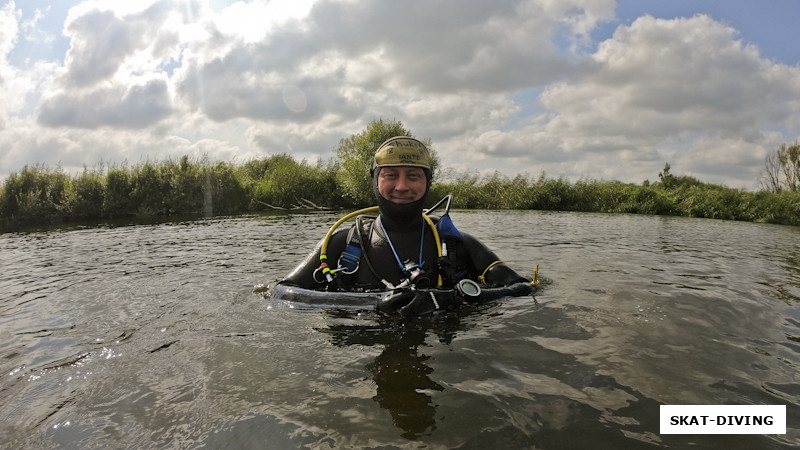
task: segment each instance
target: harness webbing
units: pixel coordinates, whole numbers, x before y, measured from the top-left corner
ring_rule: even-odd
[[[356,228],[351,228],[348,237],[348,243],[347,245],[341,254],[338,262],[339,266],[343,268],[343,274],[352,274],[358,269],[360,260],[362,253],[362,244],[360,240],[360,234]]]

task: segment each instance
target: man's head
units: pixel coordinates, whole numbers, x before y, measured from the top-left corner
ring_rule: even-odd
[[[427,192],[428,188],[427,176],[422,168],[413,166],[390,166],[381,168],[376,177],[377,190],[380,196],[394,203],[401,204],[411,203],[419,200],[423,198]]]
[[[374,157],[372,171],[377,196],[398,204],[405,204],[415,202],[424,198],[429,189],[432,176],[432,159],[430,153],[425,145],[416,139],[404,136],[397,136],[387,140],[379,146]]]

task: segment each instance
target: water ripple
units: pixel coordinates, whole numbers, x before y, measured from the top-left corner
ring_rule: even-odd
[[[0,234],[0,429],[9,447],[237,447],[249,442],[277,442],[279,447],[483,447],[499,441],[515,447],[593,447],[599,442],[618,448],[646,445],[706,448],[723,445],[758,448],[800,445],[800,431],[792,420],[786,437],[671,437],[658,435],[659,404],[787,404],[790,417],[800,417],[800,243],[798,228],[696,219],[570,213],[453,211],[454,223],[491,246],[509,265],[528,275],[538,263],[544,287],[535,299],[513,299],[454,315],[403,323],[371,312],[289,308],[270,304],[252,289],[283,277],[320,240],[338,213],[273,214],[121,227]]]

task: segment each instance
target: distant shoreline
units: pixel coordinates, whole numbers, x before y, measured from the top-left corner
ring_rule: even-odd
[[[136,219],[140,220],[186,216],[235,215],[273,209],[344,209],[370,206],[364,198],[354,199],[345,194],[340,166],[336,161],[312,164],[283,154],[239,164],[193,160],[186,156],[177,161],[169,160],[85,170],[75,177],[42,165],[28,166],[8,177],[0,186],[0,227],[5,230],[47,225],[100,223],[118,219]],[[768,223],[800,226],[800,192],[745,191],[702,182],[692,177],[668,175],[659,182],[635,184],[612,181],[581,180],[573,183],[561,178],[518,176],[512,178],[498,173],[489,175],[459,174],[433,184],[429,198],[432,203],[449,193],[454,194],[453,208],[468,209],[546,210],[681,216]],[[364,192],[371,192],[370,179],[357,180]]]

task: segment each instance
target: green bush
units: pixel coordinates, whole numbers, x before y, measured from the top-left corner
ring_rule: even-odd
[[[240,213],[246,210],[249,203],[250,195],[238,176],[236,167],[231,163],[224,163],[220,162],[212,166],[206,166],[203,175],[203,214],[208,215],[227,215]]]
[[[79,176],[71,181],[68,188],[65,201],[65,216],[70,220],[84,221],[91,220],[97,220],[101,218],[103,214],[103,203],[105,195],[105,184],[101,173],[84,168],[83,173]]]
[[[167,215],[182,214],[196,214],[203,211],[204,203],[205,174],[201,163],[191,162],[185,154],[178,163],[169,159],[159,165],[158,172],[163,188],[162,197],[163,195],[162,206]]]
[[[121,218],[134,216],[136,212],[132,205],[132,185],[131,174],[127,166],[109,168],[106,175],[106,186],[102,203],[102,213],[104,217],[111,218]]]
[[[270,207],[278,207],[287,208],[303,204],[305,200],[321,206],[345,206],[348,202],[342,200],[341,192],[336,185],[337,168],[335,164],[319,162],[314,166],[305,161],[298,162],[286,154],[280,154],[258,162],[248,162],[240,172],[245,176],[254,175],[258,178],[246,179],[251,196],[250,209],[264,209]]]
[[[3,200],[3,217],[12,222],[20,224],[52,223],[60,221],[64,215],[69,177],[59,169],[52,170],[43,165],[25,166],[19,174],[13,174],[4,182],[1,196]]]
[[[138,216],[148,217],[162,215],[168,215],[169,211],[165,206],[166,200],[164,194],[168,186],[163,182],[159,168],[148,161],[132,169],[131,178],[131,207]]]

